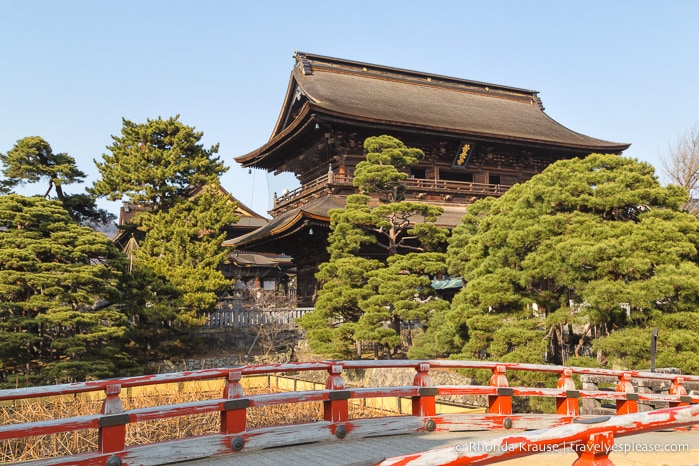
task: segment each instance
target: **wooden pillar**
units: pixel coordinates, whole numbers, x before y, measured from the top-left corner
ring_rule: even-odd
[[[128,414],[123,414],[123,405],[119,395],[121,391],[121,384],[108,384],[105,389],[106,397],[103,402],[101,412],[104,416],[99,419],[98,444],[99,452],[104,453],[118,452],[124,450],[125,446],[126,424],[128,424],[130,418]]]
[[[585,445],[577,445],[581,448],[575,450],[579,457],[573,464],[573,466],[615,466],[608,457],[614,443],[613,432],[603,432],[591,435]]]
[[[671,395],[675,395],[679,397],[679,401],[671,402],[669,403],[669,407],[687,406],[690,404],[687,398],[687,392],[684,386],[684,377],[677,376],[673,381],[669,393]]]
[[[669,402],[669,407],[675,407],[686,406],[691,405],[692,397],[687,395],[687,391],[684,385],[684,377],[678,376],[673,381],[668,394],[675,395],[680,399],[677,401]],[[674,430],[690,430],[693,428],[690,426],[686,426],[688,427]]]
[[[432,381],[429,372],[430,367],[429,363],[420,363],[416,368],[417,373],[414,377],[413,384],[420,387],[418,396],[412,397],[412,414],[415,416],[434,416],[436,413],[436,404],[435,397],[437,393],[437,389],[432,386]]]
[[[638,412],[638,396],[631,382],[631,374],[625,371],[619,378],[619,382],[616,387],[616,392],[621,392],[626,394],[626,398],[623,400],[616,400],[616,404],[617,414],[629,414]]]
[[[566,390],[566,397],[556,397],[556,411],[558,415],[579,416],[579,405],[578,401],[579,397],[579,393],[576,389],[575,384],[572,378],[572,369],[565,368],[562,372],[557,384],[557,388]]]
[[[232,434],[245,432],[246,428],[246,419],[247,409],[250,405],[250,400],[244,397],[243,387],[240,383],[242,376],[242,371],[230,371],[227,376],[227,380],[222,397],[230,400],[224,403],[224,409],[221,413],[221,433],[228,434]]]
[[[490,386],[498,387],[496,395],[488,395],[489,413],[496,414],[512,414],[512,402],[513,390],[509,387],[507,379],[505,375],[506,370],[506,366],[496,366],[493,370],[493,374],[490,380]]]
[[[330,393],[327,401],[323,401],[324,407],[324,420],[335,423],[340,422],[344,422],[348,420],[348,406],[349,392],[345,391],[345,384],[341,375],[343,368],[340,364],[333,364],[328,370],[329,375],[326,384],[326,389],[337,391],[336,393]]]

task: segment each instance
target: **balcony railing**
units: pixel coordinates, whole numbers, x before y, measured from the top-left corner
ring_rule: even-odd
[[[473,196],[478,197],[497,196],[506,192],[511,186],[507,185],[432,179],[409,178],[404,181],[406,188],[406,198],[419,200],[431,196],[438,195],[443,200],[448,200],[448,196]],[[353,175],[342,175],[331,173],[317,178],[291,191],[286,191],[274,199],[274,211],[281,210],[286,210],[297,207],[297,203],[306,198],[325,190],[332,191],[338,189],[348,189],[353,188]]]

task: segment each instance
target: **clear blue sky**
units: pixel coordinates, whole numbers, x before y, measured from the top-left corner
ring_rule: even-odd
[[[232,159],[264,144],[271,134],[286,91],[295,50],[540,91],[547,114],[568,128],[594,137],[633,144],[625,155],[652,163],[660,174],[660,158],[680,135],[699,122],[699,32],[699,1],[639,1],[588,0],[575,2],[555,0],[470,1],[356,0],[351,1],[97,0],[0,0],[0,152],[5,153],[21,138],[37,134],[48,141],[55,152],[68,152],[89,176],[87,186],[99,176],[92,159],[100,160],[112,136],[120,133],[122,116],[136,122],[179,114],[183,122],[203,132],[205,145],[220,143],[220,156],[231,169],[222,179],[224,187],[249,206],[264,214],[270,207],[272,193],[296,186],[293,177],[274,177],[263,171],[241,169]],[[67,191],[81,192],[84,185],[73,185]],[[104,204],[116,213],[117,204]]]

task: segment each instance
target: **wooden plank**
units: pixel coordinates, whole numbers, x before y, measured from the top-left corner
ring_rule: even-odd
[[[485,414],[452,414],[437,416],[432,418],[435,422],[437,431],[459,432],[493,430],[527,430],[542,429],[571,423],[574,418],[587,419],[595,416],[561,416],[553,414],[516,414],[508,415],[483,413]],[[506,420],[509,420],[510,428],[505,428]]]
[[[326,401],[329,399],[329,394],[333,390],[327,390],[306,391],[286,392],[268,394],[254,395],[248,397],[251,401],[251,407],[258,407],[292,403]]]
[[[228,400],[224,399],[218,399],[216,400],[208,400],[161,406],[142,408],[126,411],[125,413],[129,415],[132,422],[141,422],[176,417],[203,414],[214,412],[219,412],[224,410],[224,403]]]
[[[346,389],[352,394],[352,398],[366,398],[389,397],[410,397],[419,395],[419,387],[413,386],[396,386],[392,387],[373,387],[351,388]]]
[[[243,436],[245,443],[244,451],[252,451],[283,446],[324,441],[335,441],[339,439],[332,433],[331,428],[333,424],[326,421],[318,421],[312,423],[280,426],[258,429],[246,432]]]
[[[350,421],[346,423],[348,432],[347,438],[363,438],[388,435],[399,435],[420,432],[425,432],[425,427],[426,419],[416,416],[395,416],[391,417],[387,417],[368,419],[359,419]]]
[[[484,386],[472,385],[468,386],[454,385],[440,385],[438,387],[440,395],[468,395],[472,396],[483,395],[497,395],[497,387],[491,386]]]
[[[85,416],[28,423],[4,425],[0,426],[0,440],[7,440],[11,439],[68,432],[85,429],[98,428],[100,419],[103,415],[91,415]]]

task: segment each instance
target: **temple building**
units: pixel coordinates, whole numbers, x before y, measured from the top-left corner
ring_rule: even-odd
[[[528,90],[297,52],[285,99],[270,139],[258,149],[234,159],[244,167],[253,167],[277,174],[291,171],[300,183],[300,188],[275,194],[271,222],[251,232],[226,241],[225,245],[243,249],[291,256],[296,266],[299,306],[312,306],[317,289],[314,276],[319,264],[328,259],[326,251],[330,209],[344,207],[346,196],[355,192],[352,182],[354,169],[363,158],[363,142],[367,137],[385,134],[398,138],[409,147],[416,147],[425,152],[425,159],[411,168],[406,184],[406,199],[441,205],[445,213],[436,221],[439,226],[454,227],[459,223],[467,205],[483,197],[501,195],[513,185],[527,180],[557,160],[585,156],[591,153],[622,153],[630,144],[601,140],[572,131],[546,115],[537,91]]]

